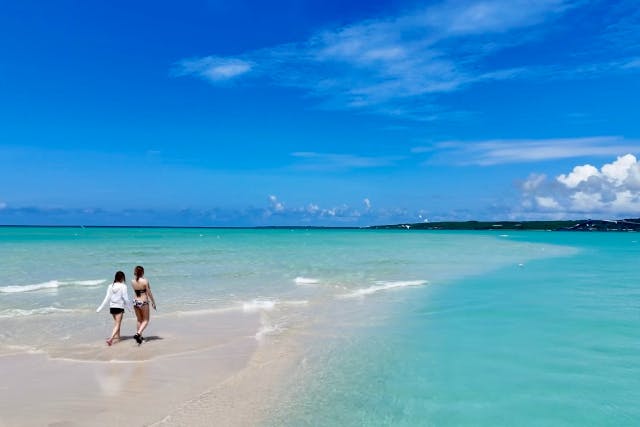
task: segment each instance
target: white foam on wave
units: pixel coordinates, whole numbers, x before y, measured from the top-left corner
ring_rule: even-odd
[[[205,309],[191,310],[181,310],[170,313],[170,315],[185,316],[198,316],[216,314],[226,313],[236,311],[238,307],[220,307],[216,308]],[[157,314],[158,318],[159,317],[164,315]]]
[[[282,328],[279,325],[263,324],[255,335],[255,340],[262,341],[266,337],[280,334],[282,332]]]
[[[277,307],[294,306],[303,306],[308,304],[309,300],[289,300],[285,301],[273,300],[264,300],[256,299],[251,301],[243,302],[239,306],[238,304],[222,307],[218,307],[206,309],[184,310],[180,310],[170,313],[171,316],[175,315],[180,316],[197,316],[227,313],[240,310],[249,313],[267,311],[271,311]],[[161,313],[156,316],[163,316]]]
[[[412,281],[380,281],[376,282],[375,281],[376,285],[365,288],[358,289],[354,291],[347,294],[339,295],[338,298],[353,298],[362,297],[373,294],[383,291],[408,287],[422,286],[428,284],[428,281],[424,280],[414,280]]]
[[[25,285],[15,285],[0,287],[0,293],[14,293],[27,292],[39,290],[48,289],[58,288],[61,282],[54,280],[37,284]]]
[[[300,285],[306,285],[317,284],[320,282],[319,279],[303,277],[296,277],[294,280],[295,284]]]
[[[289,306],[297,306],[306,305],[310,302],[307,300],[289,300],[291,301],[286,301],[278,302],[278,305]]]
[[[48,289],[55,289],[64,286],[97,286],[106,282],[106,280],[102,280],[64,281],[53,280],[41,283],[25,285],[13,285],[0,287],[0,293],[16,293],[29,292]]]
[[[95,280],[89,280],[77,281],[61,282],[62,285],[69,285],[88,286],[97,286],[102,284],[106,282],[107,281],[102,279],[99,279]]]
[[[25,309],[11,309],[5,310],[0,312],[0,318],[11,318],[28,316],[41,315],[45,315],[57,313],[67,313],[75,311],[71,309],[63,309],[55,307],[43,307],[41,308],[27,310]]]
[[[260,300],[256,299],[249,302],[244,302],[242,306],[243,311],[248,312],[266,311],[270,311],[274,309],[277,301],[269,300]]]

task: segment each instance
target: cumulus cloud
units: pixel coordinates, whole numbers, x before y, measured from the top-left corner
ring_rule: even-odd
[[[323,206],[313,202],[297,206],[283,202],[274,195],[269,195],[268,200],[268,206],[264,208],[259,208],[242,213],[236,213],[236,217],[242,217],[243,223],[249,223],[253,225],[335,226],[363,226],[385,224],[392,224],[423,221],[427,212],[421,210],[416,212],[401,208],[394,208],[374,207],[369,198],[364,198],[362,202],[364,206],[359,205],[355,206],[344,203],[328,206]],[[217,215],[222,216],[221,211]]]
[[[588,164],[587,165],[579,166],[574,167],[573,171],[566,175],[562,174],[557,177],[557,181],[563,184],[569,188],[574,188],[578,186],[581,182],[587,181],[590,177],[599,175],[598,169]]]
[[[560,208],[560,206],[556,200],[555,200],[551,197],[540,196],[536,196],[535,198],[537,203],[541,208],[548,209],[556,209]]]
[[[606,164],[599,168],[590,164],[578,165],[569,173],[559,175],[552,180],[547,179],[545,175],[531,175],[521,186],[523,193],[523,206],[533,212],[550,212],[572,214],[596,214],[637,216],[640,212],[640,164],[634,154],[627,154],[619,157],[614,161]]]
[[[269,199],[271,209],[275,212],[280,212],[284,211],[285,207],[283,203],[279,201],[275,195],[269,195],[268,199]]]

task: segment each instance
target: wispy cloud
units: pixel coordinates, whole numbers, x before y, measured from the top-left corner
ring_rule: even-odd
[[[514,29],[532,25],[542,22],[551,15],[562,13],[571,6],[574,2],[562,0],[541,0],[537,1],[517,0],[506,1],[502,0],[487,0],[483,1],[449,1],[427,9],[424,14],[424,20],[431,27],[437,29],[442,33],[453,35],[462,35],[483,34],[489,32],[504,32]]]
[[[348,169],[376,168],[392,166],[403,158],[400,156],[391,156],[379,157],[345,154],[306,152],[294,152],[290,154],[299,161],[294,167],[310,170],[325,170]]]
[[[615,2],[602,2],[609,13],[601,17],[605,24],[605,29],[600,38],[600,48],[604,51],[609,51],[613,50],[621,52],[626,52],[630,54],[637,54],[640,47],[640,20],[640,9],[636,0],[619,0]]]
[[[521,186],[523,196],[522,207],[533,213],[561,214],[565,216],[569,214],[584,214],[625,215],[636,216],[640,214],[640,165],[634,155],[626,154],[599,168],[589,164],[575,166],[571,172],[558,175],[552,180],[543,175],[531,175]]]
[[[186,59],[180,61],[173,70],[173,74],[177,76],[192,75],[196,75],[213,83],[220,83],[227,82],[251,71],[252,67],[252,63],[241,59],[210,56],[207,57]]]
[[[572,138],[530,139],[495,140],[475,141],[448,141],[435,143],[427,146],[413,147],[412,152],[417,154],[436,152],[435,156],[427,162],[448,162],[456,164],[473,164],[485,166],[501,164],[533,162],[584,157],[589,156],[613,156],[628,152],[640,152],[640,140],[628,140],[619,136],[599,136],[597,137]]]
[[[195,75],[217,84],[245,77],[267,80],[274,84],[302,89],[310,95],[321,99],[321,107],[337,109],[359,109],[387,115],[396,115],[420,120],[432,117],[434,108],[424,111],[426,105],[434,104],[427,99],[434,94],[450,92],[480,81],[510,79],[523,74],[521,69],[496,69],[483,67],[482,59],[492,52],[527,41],[531,36],[523,32],[516,34],[512,32],[535,26],[558,17],[576,4],[575,0],[448,0],[438,4],[390,17],[362,21],[349,25],[318,32],[305,41],[280,45],[243,53],[234,57],[209,56],[183,60],[176,64],[175,75]]]

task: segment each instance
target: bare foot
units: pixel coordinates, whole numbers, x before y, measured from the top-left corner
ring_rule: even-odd
[[[111,339],[106,340],[106,344],[109,346],[111,346],[113,342],[113,339],[109,338]]]

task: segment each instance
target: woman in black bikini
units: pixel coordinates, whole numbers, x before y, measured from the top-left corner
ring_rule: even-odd
[[[133,305],[137,320],[137,331],[134,338],[139,345],[142,343],[143,339],[142,333],[148,325],[150,317],[149,302],[156,311],[156,306],[154,298],[150,288],[149,281],[144,276],[144,268],[141,266],[136,266],[134,270],[134,278],[132,281],[132,285],[135,295],[133,301]]]

